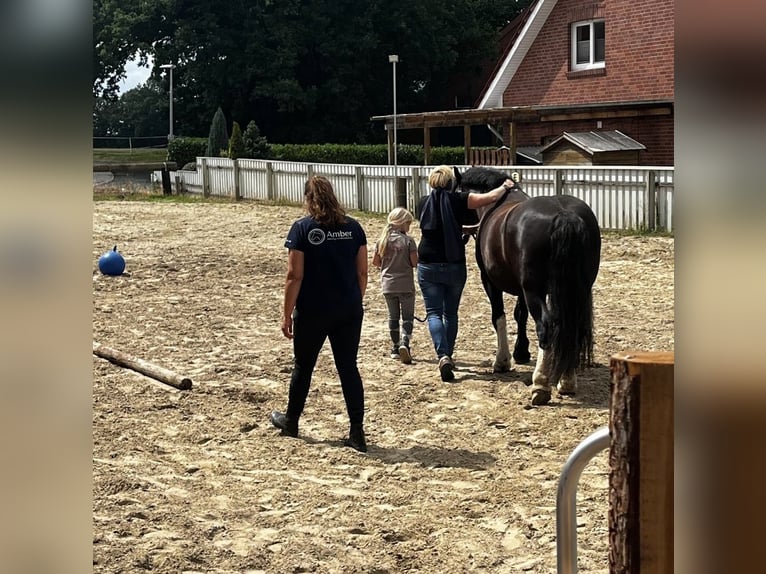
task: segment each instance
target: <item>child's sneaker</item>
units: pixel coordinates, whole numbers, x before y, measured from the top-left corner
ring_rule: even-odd
[[[411,354],[409,348],[405,345],[401,345],[398,349],[398,357],[402,363],[407,364],[411,364],[412,360]]]
[[[399,360],[400,358],[400,354],[398,346],[394,345],[392,348],[390,355],[391,359],[394,359]]]

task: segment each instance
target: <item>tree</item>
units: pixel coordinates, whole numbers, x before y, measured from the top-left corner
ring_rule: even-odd
[[[380,125],[371,123],[369,117],[392,112],[391,66],[386,55],[397,53],[397,102],[400,113],[430,111],[452,106],[456,95],[465,102],[481,83],[481,70],[497,56],[497,32],[531,0],[402,0],[359,2],[355,0],[231,0],[223,3],[210,0],[94,0],[94,96],[115,97],[125,61],[134,55],[152,56],[156,66],[151,75],[158,80],[160,63],[175,62],[174,78],[175,124],[180,134],[204,135],[209,128],[207,121],[219,106],[232,121],[254,120],[269,141],[310,143],[315,142],[366,143],[385,139]]]
[[[228,149],[228,145],[229,139],[226,121],[224,114],[220,106],[213,117],[210,128],[208,139],[208,144],[206,152],[206,157],[219,157],[222,150]]]
[[[267,158],[269,154],[269,146],[266,138],[260,135],[260,131],[255,121],[251,120],[247,126],[243,136],[244,149],[245,153],[248,158]]]
[[[232,127],[232,133],[229,141],[228,156],[231,159],[237,159],[245,155],[244,143],[240,125],[235,121]]]

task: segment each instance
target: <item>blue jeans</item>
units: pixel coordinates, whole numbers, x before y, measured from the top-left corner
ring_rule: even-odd
[[[418,282],[422,293],[426,312],[429,331],[438,357],[452,356],[458,331],[458,308],[467,277],[466,267],[465,263],[433,263],[429,264],[419,263],[417,269]]]

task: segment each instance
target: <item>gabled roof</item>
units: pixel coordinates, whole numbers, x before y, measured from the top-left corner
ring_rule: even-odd
[[[477,108],[483,109],[503,106],[503,94],[517,70],[557,2],[557,0],[537,0],[526,20],[521,31],[488,85],[480,98]]]
[[[634,151],[647,149],[644,145],[624,134],[618,130],[603,130],[605,131],[573,132],[574,133],[566,132],[539,150],[539,154],[555,146],[563,140],[568,141],[582,149],[591,156],[596,153],[615,151]]]

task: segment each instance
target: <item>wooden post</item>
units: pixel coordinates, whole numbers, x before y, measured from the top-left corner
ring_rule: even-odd
[[[464,125],[464,159],[465,165],[471,165],[470,159],[471,157],[471,125]]]
[[[647,229],[653,232],[656,228],[656,192],[657,188],[656,183],[656,175],[654,171],[646,171],[646,176],[647,216],[646,223],[647,221]]]
[[[201,160],[202,182],[202,191],[203,197],[208,197],[210,192],[210,181],[208,167],[207,158],[202,157]]]
[[[507,136],[504,136],[504,143],[509,149],[511,157],[511,165],[515,164],[515,160],[517,145],[517,132],[516,127],[514,122],[510,122],[507,124],[508,132]]]
[[[424,126],[424,165],[430,165],[431,155],[430,130],[429,126]]]
[[[267,198],[269,201],[273,201],[275,197],[274,190],[274,181],[273,166],[271,161],[266,161],[266,188]]]
[[[420,168],[414,166],[411,170],[412,192],[412,206],[411,210],[415,217],[419,219],[419,215],[417,211],[421,194],[420,185]]]
[[[240,167],[238,159],[233,159],[233,167],[234,189],[234,195],[233,200],[237,201],[241,198],[240,181]]]
[[[615,354],[611,360],[611,388],[609,429],[611,438],[609,488],[609,554],[610,574],[669,574],[673,572],[674,561],[673,548],[674,543],[673,482],[674,443],[673,438],[674,358],[672,352],[639,352]]]
[[[555,167],[554,170],[554,195],[561,195],[563,192],[563,180],[562,169]]]
[[[366,207],[365,201],[364,184],[364,179],[362,170],[361,166],[357,165],[358,166],[354,166],[355,178],[355,183],[357,198],[357,209],[360,211],[364,211]]]
[[[183,377],[176,373],[165,368],[161,367],[106,346],[93,342],[93,354],[108,360],[113,363],[133,370],[166,384],[174,387],[180,390],[187,390],[192,388],[192,382],[190,378]]]

